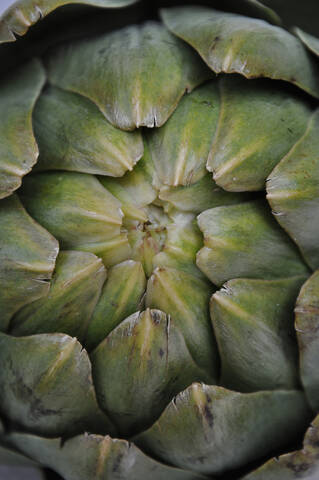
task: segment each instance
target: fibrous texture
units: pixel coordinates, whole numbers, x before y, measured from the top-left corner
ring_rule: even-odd
[[[319,91],[318,40],[298,29],[298,37],[276,25],[277,17],[259,2],[239,2],[259,16],[255,18],[202,6],[163,8],[158,18],[95,35],[59,43],[2,77],[0,93],[0,281],[0,414],[4,422],[0,440],[4,458],[28,464],[28,458],[57,471],[65,480],[141,480],[196,480],[212,478],[256,480],[311,479],[319,456],[319,352],[319,186]],[[2,42],[24,33],[37,17],[57,8],[60,2],[24,2],[8,13],[0,25]],[[134,2],[82,1],[101,8],[123,6]]]

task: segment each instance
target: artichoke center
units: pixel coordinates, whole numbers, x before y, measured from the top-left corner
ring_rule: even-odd
[[[132,259],[141,261],[145,272],[148,277],[152,274],[154,267],[153,258],[162,251],[165,246],[167,235],[167,227],[172,221],[161,206],[151,204],[145,208],[145,213],[147,218],[144,222],[138,221],[133,221],[125,222],[127,231],[128,238],[132,251]]]

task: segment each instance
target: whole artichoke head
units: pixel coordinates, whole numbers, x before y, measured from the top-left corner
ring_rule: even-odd
[[[65,1],[53,0],[21,0],[5,13],[0,22],[1,85],[0,90],[0,413],[1,417],[0,456],[2,463],[50,466],[66,480],[198,480],[210,479],[281,480],[318,478],[319,444],[319,264],[319,39],[299,28],[292,33],[282,27],[277,13],[257,0],[209,1],[194,5],[177,1],[91,0]]]

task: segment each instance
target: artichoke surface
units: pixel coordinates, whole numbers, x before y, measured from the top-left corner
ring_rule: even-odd
[[[0,20],[1,65],[0,96],[0,460],[2,464],[50,467],[66,480],[196,480],[205,479],[282,480],[319,478],[319,279],[319,39],[299,28],[288,31],[270,6],[254,0],[235,1],[180,2],[119,0],[82,0],[74,1],[22,0],[9,9]]]

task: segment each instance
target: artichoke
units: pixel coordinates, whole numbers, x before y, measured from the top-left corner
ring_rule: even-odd
[[[319,455],[319,311],[319,41],[314,35],[314,26],[289,28],[298,18],[293,12],[282,20],[271,8],[275,3],[254,0],[191,2],[170,1],[98,0],[73,0],[20,0],[7,10],[0,22],[1,85],[0,90],[0,417],[0,458],[3,465],[28,465],[53,469],[66,480],[189,480],[222,479],[264,480],[317,479]]]

